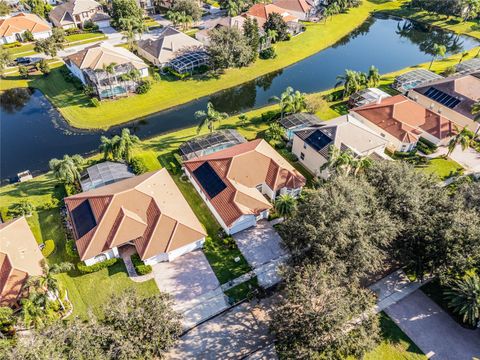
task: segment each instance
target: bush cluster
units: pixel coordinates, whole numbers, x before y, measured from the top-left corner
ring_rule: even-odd
[[[135,157],[130,161],[130,166],[135,175],[139,175],[144,173],[148,171],[148,169],[141,158]]]
[[[54,252],[55,248],[55,244],[53,240],[49,239],[44,242],[44,246],[42,250],[41,251],[44,257],[48,257],[49,256]]]
[[[86,264],[82,261],[78,263],[77,264],[77,269],[83,274],[93,273],[105,268],[109,267],[117,263],[119,259],[117,258],[112,258],[92,265],[90,266],[84,265]]]
[[[140,258],[138,254],[133,254],[131,257],[132,262],[135,268],[136,273],[139,275],[144,275],[148,274],[152,272],[152,267],[149,265],[145,265],[145,264]]]
[[[71,239],[73,240],[68,240],[65,245],[65,250],[68,256],[72,258],[76,258],[78,257],[78,253],[76,249],[75,240]]]
[[[139,84],[136,90],[136,93],[139,94],[146,94],[151,88],[151,83],[148,81],[143,81],[143,82]]]
[[[277,55],[274,48],[272,47],[270,47],[264,50],[263,50],[259,53],[259,57],[262,59],[266,60],[267,59],[272,59],[276,58]]]

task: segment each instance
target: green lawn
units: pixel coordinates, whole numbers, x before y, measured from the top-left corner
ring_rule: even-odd
[[[88,98],[77,94],[56,76],[47,89],[39,87],[54,104],[71,125],[80,128],[107,128],[113,125],[118,124],[196,99],[224,89],[229,88],[290,65],[318,52],[332,45],[364,22],[373,11],[399,8],[400,1],[380,2],[376,0],[365,0],[359,8],[351,9],[348,13],[336,15],[325,23],[309,24],[305,33],[286,42],[282,42],[276,45],[277,58],[268,60],[259,60],[254,64],[246,68],[238,69],[227,69],[223,75],[207,79],[201,78],[173,81],[163,81],[153,84],[150,93],[109,101],[102,101],[101,107],[91,107]],[[12,76],[7,76],[7,82],[1,85],[2,90],[14,86],[22,86],[21,83],[9,82]],[[42,84],[29,84],[34,87]],[[71,96],[65,96],[66,91]]]
[[[251,298],[256,290],[260,288],[259,287],[257,276],[251,279],[232,288],[224,292],[229,298],[232,304],[243,300]]]
[[[439,158],[435,158],[430,161],[428,166],[420,168],[425,172],[437,175],[441,180],[445,180],[450,177],[463,173],[463,167],[454,161],[450,159]]]
[[[422,352],[414,343],[383,311],[380,316],[382,335],[382,341],[376,348],[365,356],[363,360],[426,360],[427,358]]]

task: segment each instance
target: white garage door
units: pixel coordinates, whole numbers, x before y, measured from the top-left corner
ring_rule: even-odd
[[[230,234],[234,234],[245,229],[252,227],[256,225],[256,220],[254,215],[247,215],[249,216],[244,216],[238,220],[237,221],[230,229]]]
[[[110,26],[110,22],[109,20],[105,20],[103,21],[99,21],[95,23],[99,26],[100,29],[105,28]]]

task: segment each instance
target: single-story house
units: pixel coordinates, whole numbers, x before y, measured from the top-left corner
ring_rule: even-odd
[[[285,116],[277,122],[285,129],[285,134],[288,140],[292,140],[295,131],[308,127],[319,125],[323,122],[319,118],[312,114],[306,113],[297,113]]]
[[[269,211],[272,207],[272,203],[278,195],[288,193],[294,196],[298,196],[306,182],[305,178],[265,141],[261,139],[252,141],[241,144],[207,155],[184,162],[184,170],[193,185],[227,234],[233,234],[256,225],[257,221],[268,218]]]
[[[313,1],[309,0],[274,0],[272,3],[280,8],[285,9],[289,13],[300,20],[305,21],[309,20],[316,15],[317,11],[316,7],[314,5]]]
[[[42,39],[50,37],[52,33],[50,24],[35,14],[25,13],[18,13],[18,14],[1,19],[0,20],[0,44],[7,44],[19,41],[23,41],[23,35],[27,30],[30,31],[35,39]]]
[[[125,95],[136,90],[140,80],[131,79],[124,81],[121,76],[136,70],[140,73],[140,79],[148,77],[148,65],[136,55],[124,48],[120,47],[115,47],[107,43],[101,43],[84,49],[78,52],[68,56],[64,59],[67,67],[71,72],[75,76],[86,85],[92,86],[94,90],[100,99]],[[108,73],[104,70],[104,66],[108,66],[115,63],[115,74],[113,75]]]
[[[85,172],[81,176],[81,187],[83,192],[93,189],[129,178],[136,175],[128,169],[130,168],[124,163],[115,162],[109,161],[105,161],[100,163],[93,165],[87,168]]]
[[[171,27],[168,26],[163,28],[158,37],[138,41],[138,54],[155,65],[161,68],[168,66],[175,60],[181,57],[185,57],[189,54],[194,57],[198,57],[199,61],[194,67],[208,64],[208,57],[205,51],[203,44],[199,41]]]
[[[368,89],[363,89],[351,95],[349,99],[348,103],[350,107],[357,107],[369,104],[374,103],[380,102],[382,99],[390,97],[390,95],[383,91],[377,88],[366,88]]]
[[[50,11],[49,16],[50,21],[57,27],[65,29],[79,27],[81,28],[86,21],[91,21],[97,24],[101,28],[109,26],[110,16],[104,12],[101,4],[93,0],[69,0],[55,7]]]
[[[223,130],[220,130],[200,136],[198,136],[190,140],[185,142],[179,147],[179,151],[184,161],[210,154],[233,146],[238,144],[245,143],[247,140],[235,130],[231,129],[227,129]]]
[[[235,28],[243,32],[243,27],[245,20],[246,22],[246,17],[238,15],[240,16],[229,17],[231,16],[217,18],[211,20],[205,21],[201,29],[195,33],[195,38],[203,44],[207,46],[210,44],[210,39],[209,32],[214,29],[218,29],[223,27],[228,28]]]
[[[42,263],[44,259],[32,232],[25,218],[22,217],[0,224],[0,306],[16,306],[19,299],[22,293],[22,287],[29,276],[40,276],[43,272]]]
[[[447,118],[455,123],[460,129],[466,126],[472,131],[476,131],[478,124],[474,121],[475,117],[471,111],[473,106],[480,98],[480,71],[475,73],[458,75],[447,78],[443,78],[411,89],[408,93],[408,97],[423,106]]]
[[[420,105],[403,95],[399,95],[383,99],[380,103],[371,104],[352,109],[350,114],[364,124],[368,126],[383,137],[389,141],[388,148],[394,151],[408,152],[414,149],[420,137],[424,138],[437,145],[445,145],[454,133],[454,124],[447,118]]]
[[[274,4],[267,4],[259,3],[253,5],[244,15],[250,18],[256,18],[260,28],[263,28],[263,26],[267,20],[269,15],[273,13],[276,13],[281,15],[283,19],[286,23],[293,22],[298,23],[299,19],[286,10]]]
[[[205,240],[206,233],[202,226],[166,169],[144,174],[65,198],[65,202],[80,259],[89,265],[119,256],[119,248],[127,244],[135,247],[141,259],[147,264],[170,261],[186,253],[202,247]]]
[[[389,159],[385,154],[385,149],[388,143],[387,140],[350,115],[345,115],[327,122],[298,130],[294,132],[292,148],[292,153],[296,155],[303,166],[316,176],[327,178],[329,175],[327,170],[321,171],[321,167],[328,162],[330,146],[334,146],[343,151],[349,150],[356,156],[370,156],[376,159]]]

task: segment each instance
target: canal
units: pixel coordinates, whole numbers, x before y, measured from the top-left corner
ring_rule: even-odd
[[[382,74],[432,60],[433,43],[443,44],[447,47],[448,55],[478,46],[479,42],[475,39],[428,27],[402,19],[383,17],[372,17],[360,27],[331,47],[280,71],[259,78],[255,80],[172,109],[153,114],[125,125],[130,127],[141,138],[146,138],[163,133],[195,125],[194,112],[205,108],[208,101],[212,102],[216,109],[232,114],[244,111],[267,104],[272,96],[278,95],[288,86],[308,93],[329,89],[335,85],[337,75],[343,74],[345,69],[365,71],[372,65],[377,66]],[[18,172],[28,169],[35,173],[47,170],[49,159],[67,154],[89,154],[98,148],[100,135],[109,136],[119,132],[119,127],[105,131],[82,131],[71,128],[38,90],[26,91],[16,90],[4,93],[0,98],[0,178],[3,180],[14,177]]]

